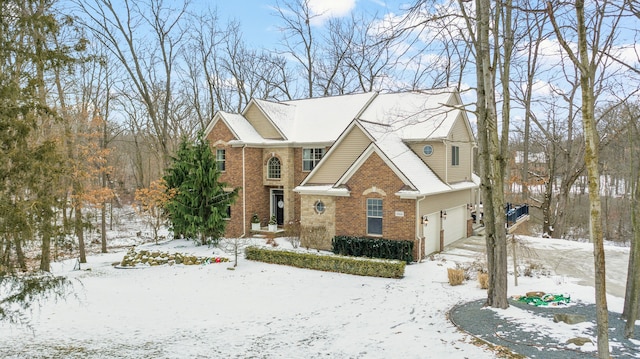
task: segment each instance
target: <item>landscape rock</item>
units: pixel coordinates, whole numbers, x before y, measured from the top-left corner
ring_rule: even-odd
[[[554,322],[556,323],[563,322],[570,325],[577,324],[583,322],[584,322],[588,319],[583,315],[577,315],[571,314],[559,313],[554,315]]]
[[[572,338],[568,340],[567,339],[567,344],[573,344],[578,346],[582,346],[587,343],[593,343],[591,339],[590,338],[582,337],[575,337],[577,338]]]
[[[168,264],[171,265],[177,264],[190,265],[194,265],[224,262],[228,262],[229,258],[219,257],[214,258],[206,257],[200,257],[178,253],[173,253],[171,254],[166,252],[141,250],[137,253],[133,247],[123,257],[122,261],[116,263],[123,267],[148,266],[155,266]]]

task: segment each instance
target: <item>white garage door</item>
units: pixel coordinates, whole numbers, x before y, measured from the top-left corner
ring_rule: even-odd
[[[450,244],[459,239],[466,237],[466,206],[462,206],[446,210],[447,214],[446,220],[443,221],[443,225],[445,232],[444,238],[445,246]]]
[[[423,233],[425,237],[425,255],[428,255],[432,253],[440,251],[440,233],[439,222],[440,216],[439,212],[437,213],[433,213],[428,215],[429,223],[426,228],[423,225]]]

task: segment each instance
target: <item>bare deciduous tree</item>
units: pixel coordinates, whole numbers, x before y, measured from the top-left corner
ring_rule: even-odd
[[[283,2],[277,2],[275,8],[276,14],[283,22],[282,30],[284,34],[282,45],[284,46],[284,53],[292,56],[299,65],[301,69],[300,74],[304,79],[304,88],[306,97],[311,98],[315,96],[314,89],[316,81],[316,73],[318,45],[315,31],[313,31],[312,22],[320,17],[323,14],[314,14],[311,8],[308,0],[287,0]]]
[[[578,0],[573,4],[569,5],[549,2],[547,9],[556,36],[560,44],[578,71],[580,81],[581,99],[581,113],[584,133],[585,149],[585,164],[588,175],[590,223],[590,238],[594,248],[594,269],[595,275],[597,332],[598,338],[598,358],[609,358],[608,309],[606,295],[605,257],[603,242],[601,204],[598,132],[595,116],[596,88],[595,80],[605,61],[604,53],[608,53],[613,45],[617,30],[617,26],[621,18],[619,10],[611,6],[607,1],[590,3],[585,7],[584,0]],[[576,17],[573,26],[561,26],[557,14],[568,8],[574,12]],[[578,47],[573,46],[569,42],[574,37]]]
[[[173,79],[177,55],[185,34],[180,27],[188,5],[187,0],[177,8],[168,7],[163,0],[150,0],[143,2],[134,2],[126,0],[116,5],[110,0],[94,0],[90,1],[74,1],[82,13],[83,25],[93,33],[94,38],[101,42],[112,54],[126,72],[128,81],[144,106],[149,122],[149,128],[153,133],[162,166],[165,169],[170,160],[170,155],[175,144],[174,139],[180,137],[171,132],[171,106],[176,85]]]

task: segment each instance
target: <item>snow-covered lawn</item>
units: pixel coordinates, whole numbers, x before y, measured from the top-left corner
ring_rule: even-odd
[[[446,270],[462,258],[454,247],[432,260],[407,266],[404,279],[383,279],[314,271],[250,261],[241,259],[236,270],[228,270],[232,263],[217,263],[197,266],[169,265],[132,269],[117,269],[111,264],[122,259],[124,252],[90,256],[81,271],[73,271],[74,261],[58,262],[53,270],[74,280],[77,297],[70,296],[66,301],[48,302],[30,318],[33,330],[0,323],[0,358],[353,358],[495,358],[494,353],[473,343],[470,337],[459,331],[445,316],[456,303],[484,298],[486,294],[474,280],[455,287],[448,285]],[[518,288],[509,279],[510,295],[523,294],[528,291],[543,291],[569,294],[573,300],[593,302],[593,287],[578,285],[579,279],[542,275],[538,278],[520,277]],[[164,251],[177,251],[201,256],[222,255],[220,250],[183,241],[171,241],[160,245],[148,244],[143,246]],[[567,253],[592,252],[590,244],[542,239],[530,239],[531,246],[539,245]],[[622,308],[622,298],[609,296],[609,310],[620,312]],[[516,308],[510,308],[506,315],[516,320],[529,321],[533,318],[521,317]],[[621,261],[607,265],[625,268],[628,263]],[[280,239],[281,248],[289,244]]]

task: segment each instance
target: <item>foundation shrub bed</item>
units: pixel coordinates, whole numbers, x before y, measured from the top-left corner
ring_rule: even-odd
[[[335,236],[332,241],[332,249],[333,253],[341,255],[350,256],[400,260],[410,264],[413,260],[413,242],[405,240],[398,240],[378,239],[347,236]]]
[[[356,275],[389,278],[402,278],[404,275],[405,264],[403,261],[391,260],[382,260],[355,258],[307,253],[303,253],[254,247],[249,247],[245,249],[246,259],[275,264],[287,265],[295,267],[333,272]]]

